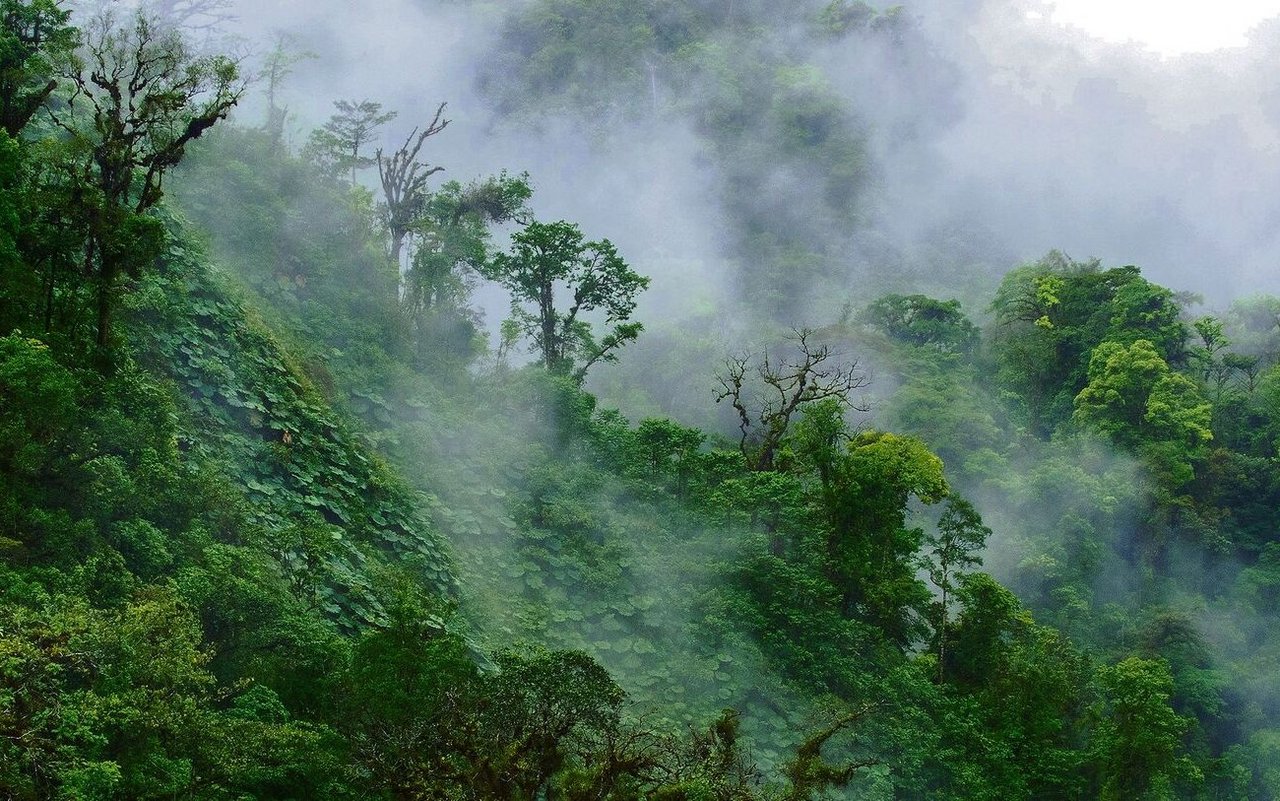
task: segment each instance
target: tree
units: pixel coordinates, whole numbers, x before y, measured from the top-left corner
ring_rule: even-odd
[[[1135,269],[1134,277],[1118,287],[1111,298],[1112,317],[1105,340],[1129,344],[1139,340],[1150,341],[1163,358],[1171,364],[1183,367],[1187,358],[1188,328],[1182,321],[1182,307],[1175,292],[1140,278]]]
[[[953,683],[982,686],[995,677],[1006,654],[1007,641],[1023,611],[1020,603],[1015,595],[986,573],[976,572],[960,576],[955,586],[955,594],[962,610],[954,628],[951,654],[948,660],[952,669]]]
[[[375,165],[375,159],[362,155],[364,147],[372,142],[382,127],[397,116],[397,111],[383,112],[381,104],[367,100],[359,101],[337,100],[334,104],[337,110],[323,126],[312,133],[305,151],[322,169],[335,176],[348,171],[352,187],[356,184],[357,171]]]
[[[982,565],[982,560],[979,554],[991,532],[971,503],[957,495],[952,494],[934,532],[926,536],[925,544],[930,550],[930,558],[925,561],[925,568],[940,597],[934,605],[933,622],[938,663],[938,681],[942,681],[944,676],[951,597],[956,587],[956,575],[964,569]]]
[[[893,294],[882,297],[870,305],[862,315],[864,321],[896,340],[919,347],[931,347],[943,352],[968,352],[978,341],[978,329],[964,314],[958,300],[941,301],[922,295],[905,296]]]
[[[856,361],[843,362],[830,345],[812,343],[814,332],[810,329],[794,329],[789,339],[794,355],[771,354],[767,349],[759,355],[745,354],[726,360],[726,371],[717,376],[721,389],[716,399],[717,403],[728,401],[737,414],[740,434],[739,447],[753,471],[768,471],[775,469],[775,458],[797,412],[809,405],[828,399],[835,399],[844,408],[864,409],[850,399],[853,392],[868,385],[869,380]]]
[[[145,12],[171,27],[190,31],[207,33],[215,30],[221,26],[236,19],[236,15],[232,12],[233,0],[144,0],[142,7]]]
[[[636,296],[650,285],[649,279],[632,271],[609,240],[587,241],[577,225],[561,221],[552,223],[532,222],[512,237],[511,253],[498,253],[482,268],[485,276],[503,285],[512,295],[513,317],[541,354],[542,363],[550,372],[572,373],[575,381],[582,381],[590,367],[600,361],[615,361],[617,349],[638,337],[644,326],[629,319],[636,306]],[[584,315],[602,309],[611,330],[597,341]],[[557,307],[557,290],[569,293],[569,307],[563,310]]]
[[[401,299],[413,327],[419,361],[434,365],[474,356],[480,348],[478,314],[468,306],[476,273],[483,271],[491,255],[491,226],[525,218],[525,205],[531,194],[527,175],[510,176],[505,173],[464,186],[453,180],[423,198],[425,203],[412,222],[412,256]],[[512,341],[519,338],[518,330],[512,334]]]
[[[1232,345],[1225,333],[1225,325],[1221,320],[1212,316],[1205,316],[1194,321],[1193,328],[1201,342],[1190,348],[1189,354],[1191,362],[1199,374],[1200,380],[1212,391],[1215,404],[1219,404],[1223,401],[1226,390],[1238,369],[1245,366],[1247,357],[1241,357],[1224,350]]]
[[[69,23],[70,11],[64,8],[61,0],[0,0],[0,127],[15,139],[57,87],[56,63],[68,57],[77,43],[77,32]]]
[[[66,109],[55,113],[55,122],[70,134],[82,157],[79,164],[82,183],[90,189],[84,204],[90,233],[85,256],[85,272],[97,279],[97,344],[104,347],[109,339],[111,296],[119,273],[138,269],[157,253],[163,233],[157,222],[141,216],[161,201],[165,173],[182,160],[187,145],[228,115],[245,90],[235,63],[224,56],[194,56],[178,32],[160,28],[141,11],[122,23],[111,10],[96,16],[86,32],[85,52],[68,76],[75,90]]]
[[[829,725],[805,739],[797,749],[795,757],[786,764],[784,771],[789,786],[780,797],[781,801],[806,801],[831,789],[845,789],[861,771],[880,764],[880,760],[874,757],[852,760],[840,765],[833,765],[823,755],[823,749],[836,735],[854,725],[878,708],[879,704],[868,703],[840,715]]]
[[[1174,679],[1166,662],[1130,657],[1116,665],[1099,668],[1096,679],[1102,698],[1094,713],[1099,718],[1093,744],[1094,758],[1100,769],[1098,796],[1103,801],[1173,798],[1175,781],[1197,782],[1201,777],[1199,771],[1182,752],[1181,740],[1190,723],[1169,707]]]
[[[400,149],[385,157],[382,149],[378,149],[375,156],[386,207],[386,219],[391,238],[391,258],[399,268],[404,243],[424,209],[427,201],[426,182],[433,175],[444,170],[443,166],[430,167],[417,159],[426,139],[444,130],[450,123],[443,115],[446,104],[442,103],[437,109],[431,122],[426,127],[412,131]]]
[[[1180,366],[1186,361],[1186,326],[1182,324],[1179,298],[1169,290],[1146,281],[1137,267],[1131,266],[1103,270],[1096,260],[1080,264],[1054,251],[1038,263],[1014,270],[1003,280],[991,307],[997,322],[993,346],[1002,386],[1016,394],[1024,405],[1029,425],[1045,435],[1067,421],[1073,413],[1075,398],[1088,384],[1089,356],[1095,348],[1107,341],[1127,345],[1146,340],[1166,363]]]
[[[293,34],[277,30],[274,36],[274,45],[266,57],[263,67],[262,77],[266,85],[267,110],[264,128],[270,138],[273,147],[279,147],[283,139],[285,124],[288,117],[288,109],[280,105],[279,98],[282,85],[298,63],[316,57],[312,52],[296,50]]]
[[[1195,383],[1182,374],[1174,372],[1148,340],[1138,340],[1128,346],[1113,342],[1104,342],[1094,350],[1089,362],[1088,385],[1076,396],[1074,421],[1104,433],[1120,444],[1146,451],[1163,467],[1169,470],[1169,479],[1179,485],[1191,479],[1190,460],[1214,437],[1210,427],[1212,407],[1200,394]]]
[[[822,531],[822,570],[840,593],[843,615],[875,626],[889,642],[902,649],[910,647],[924,632],[919,613],[926,608],[931,594],[917,576],[918,554],[925,535],[921,529],[907,526],[906,513],[912,496],[929,505],[949,495],[941,460],[918,440],[880,432],[863,432],[854,437],[833,464],[831,487],[824,495],[822,506],[827,519]]]

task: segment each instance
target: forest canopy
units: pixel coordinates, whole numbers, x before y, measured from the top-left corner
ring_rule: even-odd
[[[862,3],[536,2],[452,4],[492,27],[474,89],[501,123],[531,136],[550,117],[605,132],[643,116],[686,120],[725,224],[723,308],[678,319],[655,298],[674,292],[661,262],[605,214],[562,220],[555,178],[516,161],[490,174],[454,174],[450,136],[488,141],[475,111],[442,96],[414,109],[363,96],[334,97],[313,120],[290,116],[289,83],[324,60],[279,31],[256,57],[219,33],[252,11],[222,0],[104,4],[0,0],[0,797],[16,799],[408,799],[817,801],[821,799],[1271,799],[1279,794],[1274,619],[1280,588],[1280,299],[1256,294],[1216,312],[1132,265],[1048,255],[975,274],[945,293],[924,282],[849,286],[854,256],[888,273],[925,249],[894,246],[875,210],[877,151],[859,111],[803,53],[807,40],[900,51],[901,63],[935,63],[911,15]],[[955,276],[972,266],[958,248],[935,254]]]

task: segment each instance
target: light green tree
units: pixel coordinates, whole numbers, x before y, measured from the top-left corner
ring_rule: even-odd
[[[1150,341],[1138,340],[1129,345],[1106,341],[1093,350],[1089,364],[1088,385],[1076,396],[1074,420],[1077,424],[1103,433],[1119,444],[1147,453],[1176,486],[1191,479],[1191,463],[1214,437],[1211,430],[1212,408],[1191,379],[1172,370]]]

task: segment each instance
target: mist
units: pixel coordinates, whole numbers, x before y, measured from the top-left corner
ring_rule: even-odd
[[[724,32],[716,44],[762,64],[759,74],[714,75],[672,57],[640,71],[613,71],[606,56],[575,83],[517,102],[503,82],[524,44],[512,22],[526,4],[388,1],[371,8],[329,1],[238,7],[238,36],[265,49],[275,30],[286,30],[314,57],[299,64],[284,90],[289,139],[296,147],[329,116],[333,100],[369,98],[398,113],[382,140],[395,148],[444,101],[451,126],[431,140],[424,158],[447,169],[438,179],[468,181],[505,170],[530,173],[536,217],[578,221],[589,238],[609,238],[634,268],[654,281],[635,314],[648,329],[616,366],[600,365],[588,387],[631,419],[663,415],[731,437],[733,415],[713,403],[714,376],[728,354],[763,351],[794,327],[837,328],[846,347],[876,378],[870,428],[892,423],[893,396],[903,380],[890,354],[848,333],[853,315],[884,292],[919,292],[960,299],[979,322],[1003,274],[1054,249],[1111,266],[1138,264],[1147,278],[1220,307],[1243,295],[1280,289],[1273,267],[1280,251],[1280,94],[1268,87],[1269,65],[1280,45],[1280,18],[1255,28],[1246,48],[1169,58],[1129,45],[1109,44],[1050,22],[1049,4],[1003,0],[910,3],[885,25],[835,36],[816,30],[798,13],[757,11],[756,28]],[[1114,604],[1142,607],[1148,587],[1134,530],[1155,493],[1138,460],[1102,442],[1044,443],[984,471],[948,464],[956,489],[975,500],[993,530],[985,567],[1068,634],[1087,637],[1092,613]],[[700,647],[690,629],[706,611],[692,601],[714,588],[742,543],[733,537],[708,550],[717,533],[706,525],[658,526],[649,536],[666,547],[662,559],[618,550],[632,597],[661,597],[660,613],[603,611],[605,623],[581,624],[590,599],[546,597],[546,619],[524,620],[505,600],[531,590],[526,576],[495,573],[489,566],[521,559],[506,534],[512,502],[468,495],[470,482],[523,498],[526,480],[461,475],[440,519],[446,531],[457,513],[480,518],[454,531],[475,596],[469,609],[499,633],[569,627],[556,642],[590,651],[641,698],[672,698],[686,691],[656,657],[616,648],[632,639],[688,655]],[[810,163],[792,149],[787,122],[771,118],[767,103],[795,96],[836,151],[863,148],[867,159],[834,179],[826,170],[841,154]],[[771,73],[786,79],[744,111],[760,116],[729,142],[712,138],[702,115],[722,103],[723,84]],[[732,673],[734,688],[770,686],[769,668],[753,643],[726,642],[693,673]],[[1232,658],[1249,660],[1253,614],[1226,598],[1187,616],[1229,638]],[[538,441],[533,428],[454,431],[454,449],[500,452],[509,438]],[[507,311],[508,297],[483,286],[473,298],[492,333]],[[1041,591],[1074,571],[1091,574],[1087,597],[1064,598]],[[262,98],[250,97],[236,114],[240,125],[259,124]],[[595,504],[611,509],[625,489],[592,487]],[[1011,494],[999,473],[1034,477],[1020,494]],[[1247,688],[1263,709],[1276,706],[1258,682]],[[425,429],[413,459],[432,459]],[[636,524],[594,519],[599,532]],[[670,571],[667,561],[712,568]],[[715,664],[721,652],[731,658],[732,671]]]
[[[816,799],[1280,798],[1280,629],[1280,298],[1272,270],[1280,233],[1280,93],[1268,83],[1280,42],[1280,16],[1221,51],[1175,56],[1054,23],[1056,6],[1037,0],[924,0],[879,8],[861,0],[290,0],[0,0],[0,653],[0,797],[348,799]]]
[[[1108,44],[1050,22],[1047,4],[1031,2],[912,3],[898,13],[908,20],[891,35],[824,36],[800,23],[801,14],[781,13],[768,29],[740,34],[777,62],[815,69],[845,107],[843,123],[869,153],[865,191],[853,201],[828,201],[813,189],[821,179],[801,163],[780,161],[776,134],[762,125],[728,151],[699,131],[698,112],[712,86],[669,84],[672,68],[659,65],[630,82],[610,73],[587,77],[594,111],[548,96],[531,108],[512,109],[502,94],[509,21],[524,5],[401,0],[366,7],[336,1],[237,6],[236,33],[247,46],[266,51],[275,31],[289,30],[295,49],[315,56],[299,64],[284,87],[289,139],[299,147],[340,98],[369,98],[400,114],[383,133],[392,148],[445,101],[451,127],[430,141],[425,159],[446,169],[437,179],[467,181],[506,169],[530,172],[538,218],[577,220],[590,238],[610,238],[634,267],[654,281],[637,312],[649,339],[629,352],[629,368],[596,370],[592,385],[630,415],[664,414],[702,425],[716,420],[708,404],[715,370],[745,332],[827,325],[889,290],[961,298],[976,317],[1005,270],[1057,248],[1080,260],[1097,255],[1106,265],[1138,264],[1151,279],[1223,306],[1237,296],[1276,288],[1280,199],[1266,188],[1280,179],[1280,106],[1268,83],[1268,56],[1280,42],[1280,23],[1259,26],[1244,49],[1166,59],[1131,45]],[[506,294],[482,285],[474,300],[492,333],[507,312]],[[657,354],[686,352],[704,379],[676,376]],[[235,114],[241,124],[258,124],[264,100],[256,91]],[[759,302],[761,281],[780,287],[778,299]],[[762,173],[752,185],[733,176],[741,169]],[[760,248],[762,225],[772,243]]]

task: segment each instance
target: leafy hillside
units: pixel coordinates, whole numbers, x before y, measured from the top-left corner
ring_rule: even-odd
[[[698,135],[726,162],[748,153],[833,176],[806,228],[753,205],[736,208],[743,286],[765,285],[742,316],[759,348],[729,354],[705,398],[707,430],[662,417],[630,420],[584,388],[587,371],[643,408],[660,407],[628,358],[643,330],[636,297],[649,285],[613,244],[570,222],[536,219],[529,176],[513,173],[435,185],[411,135],[401,151],[367,155],[389,113],[371,101],[343,102],[297,153],[284,145],[278,106],[261,129],[223,121],[244,90],[234,64],[188,47],[179,14],[72,18],[54,1],[0,0],[0,112],[0,621],[0,797],[19,799],[487,799],[801,801],[808,799],[1260,799],[1274,797],[1276,529],[1277,301],[1249,298],[1220,316],[1192,316],[1189,300],[1127,268],[1050,256],[1009,272],[973,320],[959,301],[896,293],[844,311],[817,305],[819,329],[783,327],[806,297],[841,285],[843,259],[875,232],[859,205],[870,184],[855,122],[790,49],[750,44],[767,23],[792,19],[762,3],[685,5],[539,1],[511,14],[496,47],[525,68],[511,84],[488,88],[515,121],[546,99],[607,119],[611,94],[646,89],[645,63],[666,74],[675,114],[701,102],[676,88],[717,87]],[[830,3],[802,18],[831,36],[911,36],[902,18],[853,3]],[[511,298],[511,319],[491,331],[474,297],[480,286]],[[725,171],[727,197],[760,197],[778,176]],[[668,348],[664,375],[690,374],[685,349]],[[601,60],[631,68],[594,83]],[[449,126],[438,113],[417,146]],[[381,195],[359,182],[378,166]],[[855,238],[823,239],[836,220]],[[849,353],[887,368],[872,376]],[[764,108],[762,130],[741,117]]]

